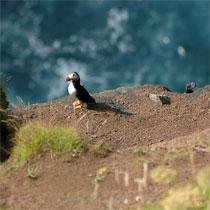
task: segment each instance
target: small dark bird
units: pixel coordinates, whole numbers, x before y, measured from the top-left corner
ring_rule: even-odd
[[[74,102],[73,105],[74,109],[80,108],[82,107],[81,103],[86,103],[84,104],[91,105],[96,104],[96,103],[95,99],[91,96],[90,95],[86,89],[80,84],[80,77],[78,73],[76,72],[74,72],[68,75],[67,76],[65,80],[66,82],[70,82],[68,87],[68,91],[70,95],[76,96],[78,99],[78,101]]]
[[[196,83],[194,82],[189,82],[191,83],[187,83],[185,89],[186,87],[186,92],[184,93],[193,93],[195,88],[196,88]]]

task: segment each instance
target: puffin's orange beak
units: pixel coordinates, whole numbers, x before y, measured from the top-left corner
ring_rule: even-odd
[[[69,81],[73,80],[68,76],[65,78],[66,83],[68,81]]]

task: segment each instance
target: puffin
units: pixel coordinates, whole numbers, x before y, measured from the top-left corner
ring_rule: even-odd
[[[80,77],[78,73],[77,72],[73,72],[73,73],[68,74],[65,79],[66,82],[70,82],[68,86],[68,91],[69,95],[76,96],[76,97],[78,100],[77,101],[73,103],[73,107],[75,109],[73,110],[82,108],[82,104],[91,105],[95,105],[96,103],[95,99],[91,96],[88,92],[80,83]]]

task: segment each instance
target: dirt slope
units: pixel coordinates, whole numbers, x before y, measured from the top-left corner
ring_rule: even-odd
[[[194,93],[189,95],[170,92],[161,87],[146,86],[138,88],[123,88],[112,91],[105,92],[94,95],[99,104],[91,110],[87,109],[77,110],[74,114],[72,107],[72,99],[69,97],[49,103],[41,105],[35,105],[15,110],[16,114],[24,116],[25,120],[41,120],[51,124],[65,125],[74,127],[84,136],[94,142],[99,141],[103,141],[109,148],[114,149],[122,150],[131,148],[135,146],[149,145],[163,141],[167,141],[176,137],[185,135],[193,132],[200,131],[210,126],[210,91],[206,89],[198,93]],[[171,105],[164,105],[158,104],[152,101],[148,97],[150,93],[159,94],[163,94],[170,97],[171,101]]]
[[[141,193],[138,189],[137,178],[142,178],[144,173],[148,174],[154,167],[162,165],[176,169],[178,175],[175,184],[185,184],[201,169],[209,165],[210,157],[210,152],[201,145],[197,145],[196,141],[200,139],[210,141],[210,92],[207,88],[189,95],[169,92],[162,87],[145,86],[137,88],[123,88],[94,95],[98,103],[97,107],[73,111],[72,106],[72,100],[68,97],[48,103],[16,108],[13,111],[15,115],[22,117],[25,122],[40,120],[51,124],[75,127],[84,138],[94,143],[101,142],[114,152],[104,158],[96,157],[92,154],[84,154],[81,158],[66,159],[66,157],[49,154],[44,154],[31,160],[28,164],[16,171],[7,170],[7,164],[0,165],[0,208],[17,209],[43,209],[56,210],[61,209],[80,210],[141,209],[142,204],[147,201],[155,201],[162,198],[169,186],[154,183],[148,176],[147,185]],[[148,96],[151,93],[168,95],[171,99],[171,105],[160,105],[150,100]],[[108,173],[105,179],[96,186],[94,180],[97,170],[104,166],[108,169]],[[28,168],[34,165],[38,167],[38,178],[34,181],[26,177]],[[182,153],[173,152],[173,148],[179,148]],[[143,171],[144,162],[148,168],[147,172]],[[192,147],[193,159],[191,153],[187,153]],[[116,173],[120,174],[118,179]]]

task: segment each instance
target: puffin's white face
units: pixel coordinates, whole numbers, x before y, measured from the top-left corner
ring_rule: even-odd
[[[65,80],[68,81],[76,81],[80,79],[80,78],[78,74],[79,73],[74,72],[68,75],[67,76]]]

